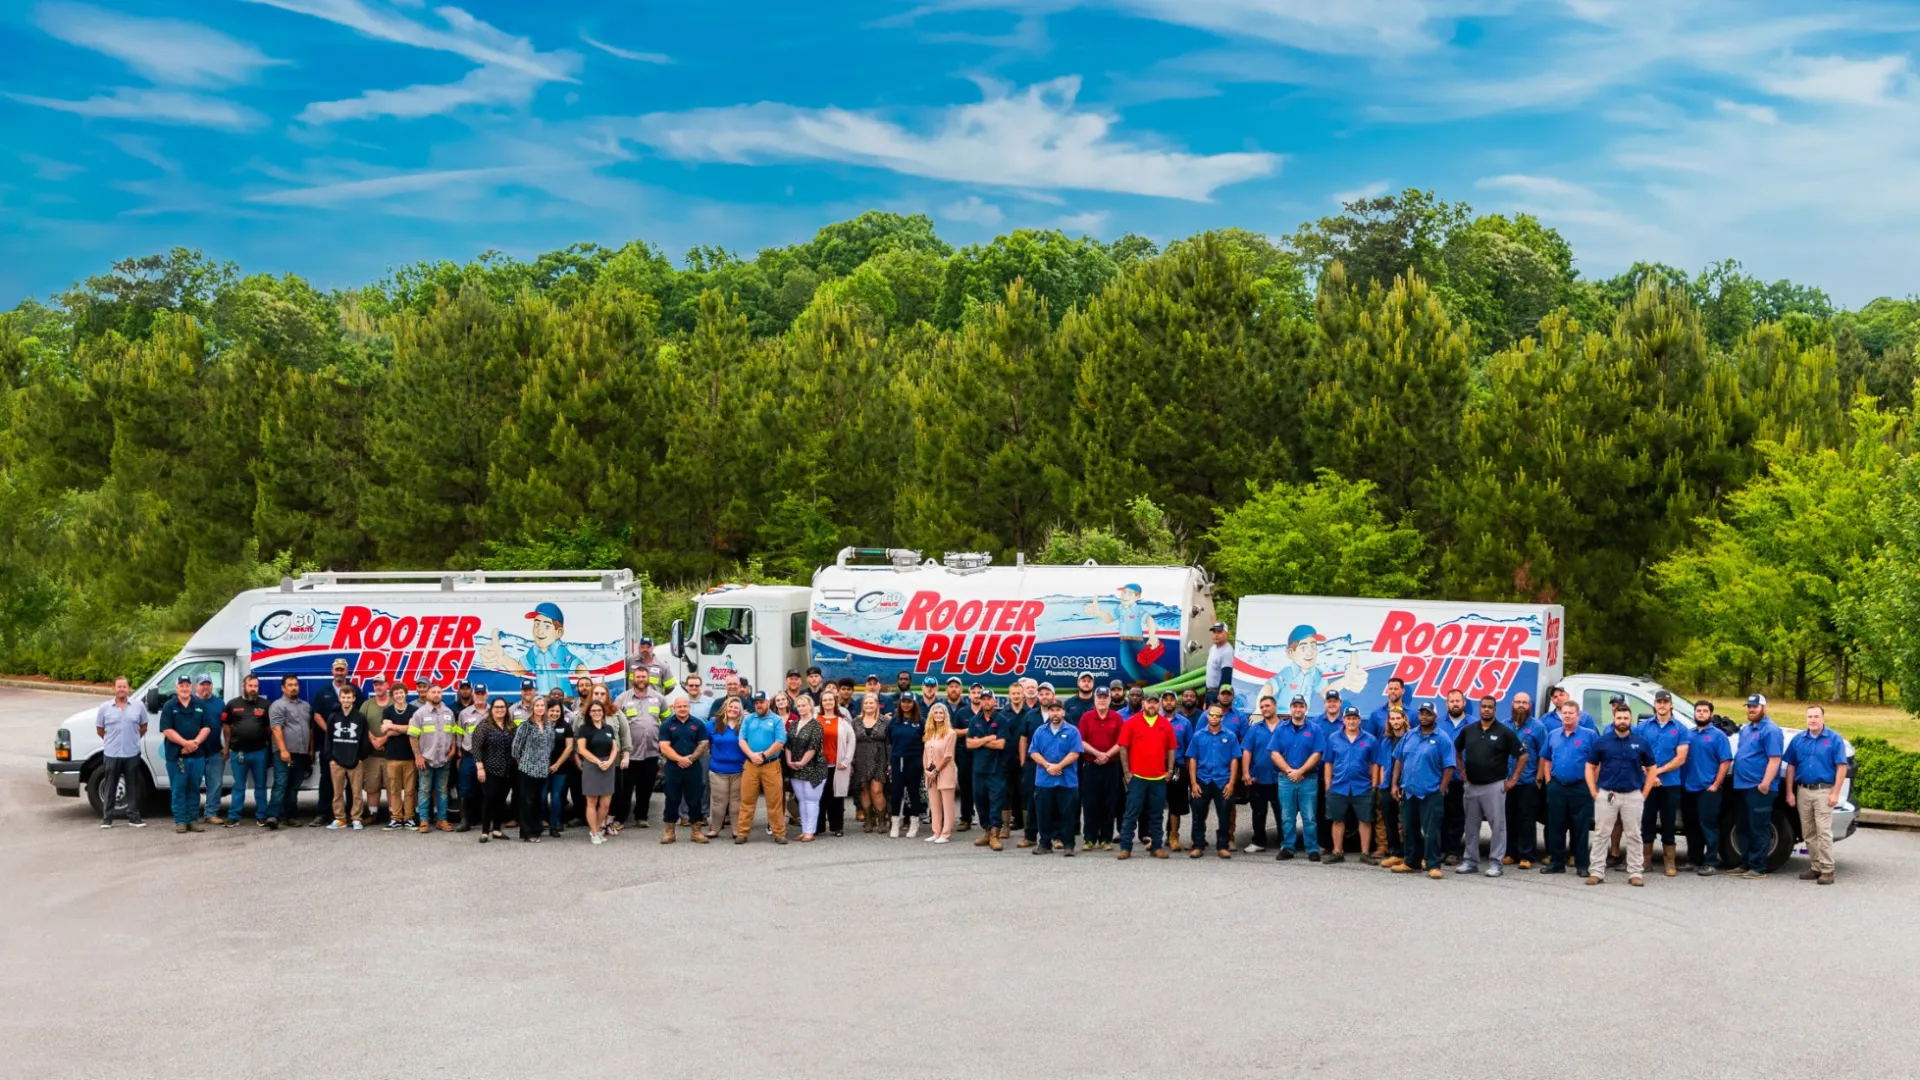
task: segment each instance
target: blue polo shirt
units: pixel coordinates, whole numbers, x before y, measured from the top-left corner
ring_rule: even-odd
[[[1645,779],[1642,768],[1652,766],[1655,760],[1651,747],[1645,738],[1631,729],[1625,736],[1612,731],[1600,736],[1589,751],[1588,762],[1598,765],[1597,786],[1602,791],[1624,792],[1641,789]]]
[[[1671,718],[1664,725],[1656,718],[1640,721],[1635,730],[1648,744],[1653,755],[1656,767],[1663,767],[1676,757],[1681,746],[1688,745],[1688,731],[1676,718]],[[1685,764],[1660,777],[1660,786],[1678,788],[1683,787]]]
[[[1166,717],[1175,734],[1175,746],[1174,765],[1176,769],[1183,769],[1187,754],[1187,748],[1194,726],[1192,720],[1184,714],[1177,711]]]
[[[1083,742],[1078,727],[1063,722],[1056,731],[1051,724],[1044,724],[1029,737],[1029,751],[1050,764],[1060,763],[1070,754],[1083,752]],[[1035,765],[1033,783],[1035,788],[1078,788],[1078,769],[1071,767],[1065,769],[1056,777]]]
[[[1543,757],[1550,763],[1550,780],[1559,783],[1584,783],[1586,766],[1596,740],[1596,734],[1587,728],[1577,725],[1570,736],[1562,726],[1556,726],[1549,730],[1543,749]]]
[[[1384,704],[1374,710],[1366,716],[1363,725],[1364,730],[1375,736],[1376,740],[1385,738],[1389,717],[1389,706]],[[1403,698],[1401,708],[1406,712],[1406,704]],[[1410,722],[1413,714],[1409,712]]]
[[[1690,792],[1703,792],[1713,784],[1721,764],[1730,760],[1732,755],[1730,739],[1717,727],[1710,724],[1697,728],[1689,733],[1689,758],[1683,767],[1685,788]]]
[[[1394,756],[1401,764],[1400,788],[1407,797],[1424,798],[1438,792],[1446,769],[1454,767],[1457,761],[1452,738],[1444,734],[1437,725],[1433,732],[1410,731],[1401,739]]]
[[[990,773],[998,769],[1004,770],[1003,762],[1017,753],[1017,741],[1016,720],[1004,710],[997,709],[991,714],[975,714],[969,726],[967,738],[1002,738],[1006,740],[1006,748],[999,750],[983,747],[973,749],[972,762],[976,773]]]
[[[1514,728],[1526,752],[1526,762],[1517,779],[1518,784],[1532,784],[1536,782],[1539,762],[1541,758],[1547,733],[1546,725],[1540,719],[1530,717],[1527,723]],[[1513,760],[1509,758],[1509,769],[1513,768]]]
[[[211,723],[218,723],[217,719],[210,719],[205,701],[191,696],[187,704],[182,705],[176,697],[169,697],[160,709],[158,728],[163,733],[170,730],[178,733],[181,737],[190,741]],[[183,751],[170,740],[165,740],[163,735],[164,756],[169,760],[177,759]]]
[[[1227,710],[1224,714],[1222,720],[1222,729],[1231,732],[1237,739],[1243,738],[1250,723],[1248,715],[1237,710]],[[1205,730],[1207,723],[1204,710],[1201,715],[1197,718],[1194,727],[1195,731]]]
[[[1383,734],[1375,740],[1375,752],[1374,763],[1382,768],[1380,787],[1384,789],[1391,789],[1393,765],[1397,757],[1398,745],[1406,738],[1405,733],[1398,738]]]
[[[1269,744],[1269,751],[1280,753],[1290,768],[1297,769],[1304,767],[1313,754],[1325,752],[1318,726],[1309,720],[1297,726],[1289,719],[1281,723],[1272,734]],[[1276,767],[1276,781],[1280,777]]]
[[[1280,774],[1270,755],[1270,742],[1277,729],[1288,725],[1283,721],[1270,730],[1264,722],[1257,720],[1250,724],[1242,741],[1242,752],[1250,755],[1249,782],[1261,784],[1275,784]]]
[[[1223,725],[1217,733],[1204,728],[1192,732],[1189,738],[1188,755],[1193,762],[1197,779],[1202,783],[1225,785],[1232,777],[1232,764],[1240,757],[1242,741]]]
[[[1832,784],[1837,780],[1837,769],[1846,763],[1846,749],[1844,739],[1830,727],[1825,727],[1817,737],[1806,731],[1799,732],[1791,742],[1787,744],[1784,756],[1784,764],[1792,765],[1796,771],[1795,785]]]
[[[1328,789],[1331,794],[1354,796],[1365,794],[1373,788],[1373,768],[1377,755],[1377,741],[1362,728],[1352,739],[1343,730],[1328,740],[1324,751],[1326,760],[1332,771],[1332,781]]]
[[[670,746],[677,753],[684,757],[693,756],[701,742],[711,741],[711,733],[706,723],[689,715],[684,721],[670,714],[659,723],[659,739],[662,744]]]
[[[764,716],[749,713],[741,722],[740,737],[745,739],[748,749],[755,753],[764,754],[775,745],[784,743],[786,735],[784,718],[770,712]]]
[[[1770,758],[1780,757],[1783,753],[1784,734],[1769,717],[1764,716],[1758,721],[1742,725],[1732,771],[1733,786],[1737,789],[1757,789],[1764,778]]]

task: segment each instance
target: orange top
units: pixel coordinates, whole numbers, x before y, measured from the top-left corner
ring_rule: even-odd
[[[817,717],[822,726],[824,752],[827,763],[830,767],[836,767],[838,763],[838,728],[841,721],[837,713],[830,714],[822,711]]]

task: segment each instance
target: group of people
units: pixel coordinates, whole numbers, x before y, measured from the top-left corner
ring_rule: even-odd
[[[793,669],[772,694],[732,677],[712,696],[695,675],[678,685],[645,651],[620,696],[587,676],[542,696],[528,679],[513,700],[477,685],[407,687],[375,678],[365,699],[341,662],[309,702],[291,675],[269,701],[250,675],[240,696],[224,702],[183,678],[159,713],[177,833],[242,823],[249,779],[258,825],[356,830],[378,823],[383,792],[387,830],[479,832],[482,844],[516,834],[530,844],[582,827],[595,845],[650,822],[655,787],[665,794],[660,842],[749,841],[762,806],[773,843],[843,836],[849,796],[863,830],[944,844],[977,827],[976,847],[1070,856],[1078,849],[1162,858],[1276,851],[1276,859],[1375,864],[1397,873],[1479,872],[1483,828],[1490,834],[1485,875],[1498,878],[1506,867],[1581,875],[1597,886],[1616,865],[1641,886],[1651,844],[1667,877],[1679,873],[1678,831],[1696,874],[1718,874],[1723,800],[1736,798],[1750,835],[1769,836],[1776,784],[1799,815],[1813,860],[1805,879],[1833,882],[1831,819],[1846,772],[1845,743],[1813,705],[1805,729],[1788,744],[1760,695],[1750,697],[1736,753],[1704,700],[1686,725],[1663,690],[1643,720],[1617,699],[1603,729],[1558,687],[1542,719],[1521,691],[1502,721],[1490,696],[1469,717],[1462,693],[1408,710],[1404,683],[1388,680],[1385,703],[1366,717],[1330,689],[1313,718],[1306,697],[1261,697],[1252,716],[1237,709],[1232,686],[1151,694],[1081,672],[1070,695],[1028,678],[995,692],[900,672],[889,690],[872,674],[863,688]],[[98,718],[110,781],[132,768],[148,718],[122,678]],[[321,814],[308,823],[299,816],[298,791],[317,769]],[[1766,877],[1766,847],[1750,843],[1738,875]],[[216,759],[235,777],[223,822]],[[1236,844],[1240,806],[1251,806],[1251,844]],[[138,812],[106,800],[102,825]]]

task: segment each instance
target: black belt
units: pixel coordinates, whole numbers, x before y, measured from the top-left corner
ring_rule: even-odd
[[[1825,783],[1807,783],[1797,784],[1798,787],[1809,790],[1827,790],[1834,786],[1831,782]]]
[[[1602,788],[1603,791],[1614,794],[1625,794],[1639,791],[1640,789],[1636,787],[1631,787],[1624,789],[1620,789]]]

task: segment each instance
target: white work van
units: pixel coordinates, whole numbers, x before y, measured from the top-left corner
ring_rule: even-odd
[[[626,668],[641,639],[641,590],[630,570],[506,572],[312,573],[239,594],[195,633],[177,655],[134,691],[152,715],[133,797],[168,787],[157,712],[178,678],[211,677],[217,698],[237,697],[246,674],[260,675],[264,697],[278,697],[283,675],[297,675],[306,700],[328,679],[335,659],[344,659],[363,694],[374,677],[400,678],[412,685],[469,681],[498,693],[516,693],[523,680],[532,679],[541,692],[584,674],[605,681],[615,696],[624,689]],[[98,701],[66,719],[55,736],[55,756],[47,765],[48,780],[58,794],[77,797],[84,790],[97,811],[107,795],[98,790],[102,755],[95,724]]]
[[[954,552],[937,561],[911,549],[846,549],[813,576],[811,587],[724,585],[699,596],[691,628],[676,622],[671,651],[685,672],[702,676],[705,696],[717,696],[727,675],[738,675],[759,689],[778,689],[786,671],[818,666],[829,681],[877,674],[891,687],[898,671],[942,681],[951,676],[999,689],[1024,676],[1067,686],[1083,671],[1133,684],[1163,683],[1204,662],[1214,610],[1205,571],[1189,566],[1037,565],[1018,556],[1013,566],[993,566],[988,555]]]

